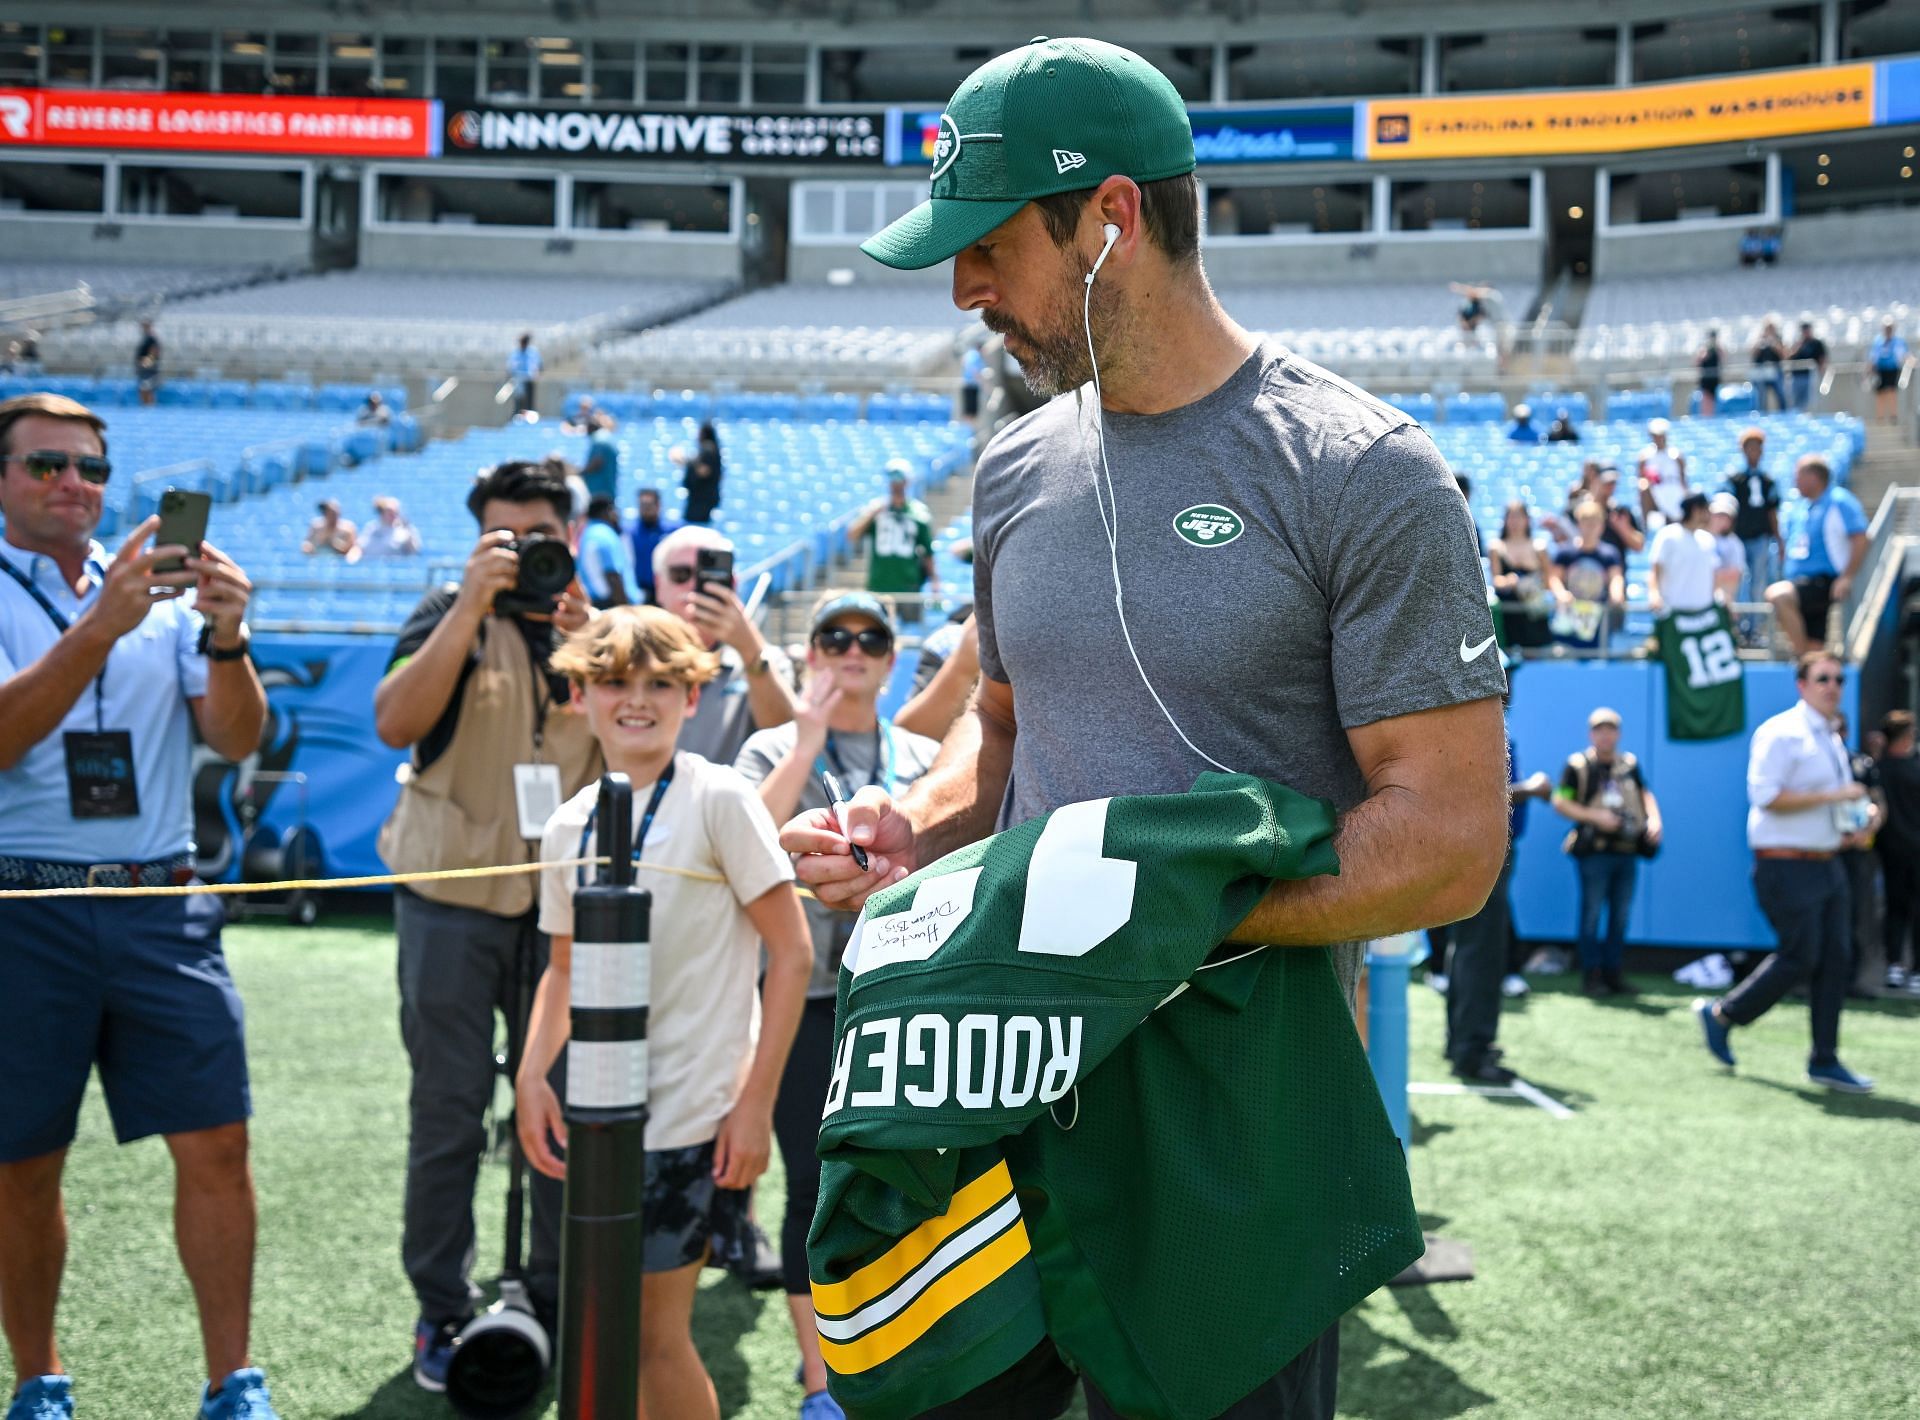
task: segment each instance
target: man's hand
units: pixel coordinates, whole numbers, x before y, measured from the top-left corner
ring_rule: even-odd
[[[723,643],[730,646],[745,659],[751,660],[760,654],[763,642],[731,587],[716,583],[698,586],[689,606],[688,618],[709,643]]]
[[[497,594],[514,586],[518,579],[519,555],[510,545],[515,535],[507,529],[497,529],[486,533],[479,539],[466,564],[456,601],[456,607],[473,616],[482,617],[489,613]]]
[[[882,788],[867,785],[843,807],[848,831],[843,835],[831,809],[814,809],[789,821],[780,832],[780,847],[795,855],[795,870],[801,882],[811,889],[822,904],[836,910],[858,911],[873,891],[901,880],[918,867],[913,825]],[[868,852],[869,866],[863,871],[849,852],[849,842],[861,845]]]
[[[1651,847],[1658,847],[1662,840],[1664,831],[1663,822],[1656,817],[1649,821],[1644,831],[1645,842]]]
[[[164,545],[142,551],[142,546],[153,535],[160,521],[157,515],[149,517],[133,531],[105,571],[100,597],[90,613],[116,640],[140,626],[156,601],[175,599],[198,580],[196,573],[189,570],[157,574],[153,569],[156,562],[168,559],[185,559],[188,549],[178,545]]]
[[[743,1097],[722,1121],[715,1141],[713,1177],[718,1187],[742,1190],[752,1185],[767,1169],[771,1150],[772,1114],[771,1105],[759,1105]]]
[[[567,1141],[567,1130],[560,1104],[554,1090],[544,1077],[530,1076],[524,1072],[515,1085],[515,1124],[523,1155],[530,1165],[544,1175],[558,1179],[565,1179],[566,1165],[553,1150],[554,1141],[564,1148]]]
[[[553,615],[553,626],[560,635],[569,635],[585,626],[592,616],[594,610],[577,579],[570,583],[565,592],[555,600]]]
[[[1604,808],[1597,808],[1592,811],[1593,815],[1592,822],[1594,826],[1607,833],[1616,833],[1622,828],[1623,820],[1617,812]]]
[[[1525,796],[1542,800],[1550,799],[1553,789],[1553,781],[1544,771],[1537,771],[1522,783]]]
[[[187,558],[186,565],[196,575],[194,604],[211,629],[211,643],[219,650],[232,650],[240,644],[240,631],[253,587],[245,572],[226,555],[210,543],[202,542],[200,556]]]
[[[1829,796],[1832,802],[1850,802],[1859,800],[1867,797],[1868,791],[1864,785],[1854,781],[1837,790],[1831,792]]]
[[[1843,573],[1835,578],[1830,589],[1831,600],[1835,603],[1842,603],[1848,598],[1853,586],[1853,576]]]

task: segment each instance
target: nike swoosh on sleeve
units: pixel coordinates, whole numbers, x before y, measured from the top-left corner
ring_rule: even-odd
[[[1464,636],[1459,649],[1460,657],[1463,663],[1469,663],[1475,660],[1495,643],[1496,637],[1491,636],[1477,645],[1469,648]]]

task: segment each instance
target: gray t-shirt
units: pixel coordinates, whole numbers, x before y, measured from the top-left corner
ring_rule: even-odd
[[[1429,436],[1403,414],[1273,343],[1264,343],[1221,387],[1192,404],[1159,416],[1107,415],[1107,456],[1117,506],[1118,563],[1133,646],[1158,695],[1195,745],[1225,765],[1352,808],[1367,792],[1345,732],[1392,717],[1504,693],[1469,509]],[[1005,429],[980,457],[974,492],[976,613],[983,675],[1012,683],[1018,729],[1003,828],[1073,802],[1115,795],[1184,792],[1208,765],[1170,726],[1136,670],[1114,605],[1108,543],[1094,495],[1100,456],[1090,389],[1054,400]]]
[[[849,796],[871,784],[882,784],[895,794],[927,771],[939,752],[940,742],[887,725],[883,735],[833,735],[830,740],[831,755],[822,755]],[[832,998],[837,992],[839,964],[858,914],[831,910],[809,896],[803,902],[812,933],[815,961],[808,991],[809,998]],[[791,723],[754,733],[742,749],[733,767],[757,787],[794,748],[799,730]],[[798,805],[800,811],[828,807],[829,800],[817,772],[806,779]]]
[[[675,745],[678,750],[698,754],[713,763],[731,765],[755,728],[750,702],[748,677],[739,654],[729,644],[718,647],[722,667],[715,679],[702,688],[698,709],[684,721]],[[767,651],[770,668],[767,673],[792,684],[792,663],[783,651],[768,644]]]

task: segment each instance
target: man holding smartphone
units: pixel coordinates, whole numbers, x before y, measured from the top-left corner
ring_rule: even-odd
[[[663,538],[654,549],[655,603],[693,625],[722,660],[719,675],[703,689],[697,710],[686,718],[678,742],[679,748],[720,764],[731,765],[752,733],[792,722],[796,706],[791,662],[784,652],[768,643],[740,603],[734,584],[732,542],[705,525],[688,524]]]
[[[222,756],[239,760],[257,747],[267,701],[247,651],[248,577],[212,544],[148,546],[162,520],[141,522],[111,559],[94,537],[111,473],[102,418],[69,398],[33,393],[0,403],[0,785],[0,889],[186,885],[194,880],[190,780],[191,730]],[[162,1135],[175,1162],[177,1244],[198,1303],[208,1380],[200,1415],[272,1420],[265,1379],[247,1358],[256,1213],[245,1124],[251,1110],[240,1001],[220,950],[223,911],[212,896],[0,901],[0,993],[11,1013],[0,1043],[0,1308],[18,1385],[8,1416],[57,1417],[74,1415],[73,1381],[62,1371],[53,1326],[67,1243],[61,1177],[89,1074],[96,1065],[119,1141]]]

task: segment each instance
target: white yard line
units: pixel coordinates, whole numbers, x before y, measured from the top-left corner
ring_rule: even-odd
[[[1440,1095],[1472,1095],[1500,1098],[1520,1098],[1558,1119],[1570,1119],[1575,1116],[1573,1111],[1523,1079],[1516,1079],[1512,1086],[1479,1085],[1460,1082],[1412,1082],[1407,1086],[1409,1094]]]

